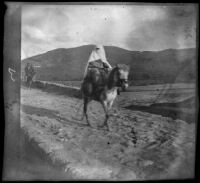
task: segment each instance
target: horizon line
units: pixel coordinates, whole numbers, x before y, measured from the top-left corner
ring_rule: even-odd
[[[110,45],[106,45],[102,47],[114,47],[122,49],[127,51],[134,52],[161,52],[167,50],[177,50],[192,49],[196,49],[196,47],[192,47],[178,48],[169,48],[158,50],[131,50],[116,46]],[[73,49],[86,46],[95,46],[95,44],[86,44],[88,45],[74,46],[76,47],[62,48],[64,47],[57,48],[47,51],[34,55],[32,55],[32,56],[21,59],[21,61],[32,57],[47,53],[55,50],[62,49]]]

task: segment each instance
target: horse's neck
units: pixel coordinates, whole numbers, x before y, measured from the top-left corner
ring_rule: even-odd
[[[113,70],[111,70],[108,76],[108,80],[107,85],[108,89],[112,89],[112,88],[116,87],[117,80],[116,82],[115,78],[116,72],[117,71],[115,67]]]

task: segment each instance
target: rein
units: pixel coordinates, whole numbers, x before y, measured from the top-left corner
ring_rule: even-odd
[[[116,85],[117,83],[118,82],[114,80],[116,79],[114,78],[117,71],[117,67],[114,67],[110,72],[108,76],[108,81],[107,85],[109,89],[110,89]]]

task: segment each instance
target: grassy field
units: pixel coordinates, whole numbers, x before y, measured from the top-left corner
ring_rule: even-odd
[[[168,103],[166,102],[172,103],[176,103],[182,101],[195,95],[195,85],[193,84],[180,83],[178,84],[170,84],[158,85],[138,86],[130,86],[127,90],[127,92],[121,92],[121,97],[126,101],[124,101],[127,105],[130,104],[138,104],[149,105],[155,103]]]
[[[81,86],[82,81],[51,81],[49,82],[56,83],[66,85],[66,86],[79,87]]]
[[[150,82],[132,81],[129,82],[129,83],[130,87],[129,88],[134,90],[135,89],[140,88],[144,88],[144,90],[147,86],[149,88],[147,89],[163,88],[163,86],[168,85],[178,88],[190,88],[195,86],[195,82],[189,83],[175,83],[169,84],[171,83],[165,83],[155,84],[155,81],[154,84],[152,84],[153,82],[154,81]],[[62,84],[67,86],[71,86],[80,87],[82,82],[83,81],[49,81],[49,82]]]
[[[196,94],[195,85],[193,84],[180,83],[178,84],[153,85],[145,86],[135,86],[129,87],[128,92],[122,92],[115,103],[116,106],[125,108],[137,111],[149,112],[149,113],[161,115],[166,117],[170,117],[174,119],[180,119],[186,121],[190,123],[195,122],[196,118],[196,100],[195,98]]]

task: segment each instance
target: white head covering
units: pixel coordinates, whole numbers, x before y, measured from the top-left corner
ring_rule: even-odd
[[[107,60],[106,57],[104,47],[101,45],[96,45],[94,50],[92,52],[89,58],[88,62],[90,62],[100,59],[104,62],[108,64],[110,67],[110,65]]]
[[[100,59],[103,60],[101,61],[107,64],[109,68],[113,68],[112,67],[108,62],[106,58],[104,47],[101,45],[96,45],[94,49],[90,55],[88,62],[85,69],[84,76],[85,77],[89,63]]]

